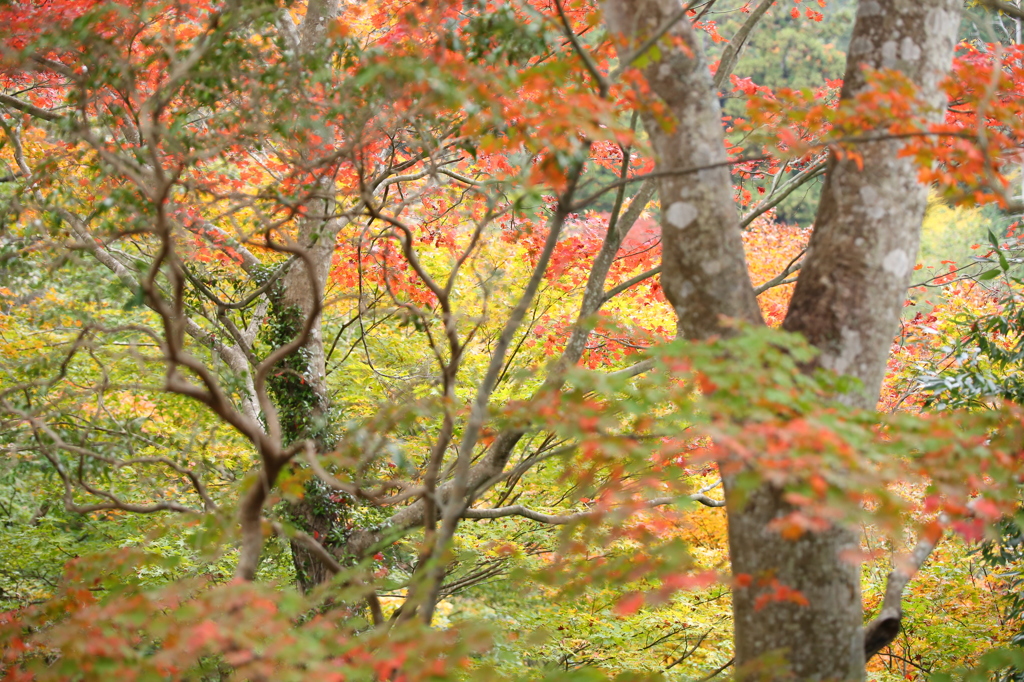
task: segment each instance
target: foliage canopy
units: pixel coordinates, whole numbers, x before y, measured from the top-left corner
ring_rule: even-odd
[[[0,160],[0,499],[0,638],[4,679],[647,679],[705,679],[735,673],[739,679],[824,679],[901,678],[968,667],[1024,669],[1019,647],[985,653],[1019,632],[1020,600],[1003,613],[998,591],[1019,580],[1019,536],[1011,529],[1021,481],[1021,245],[1011,218],[1022,209],[1011,187],[1024,139],[1024,45],[1007,28],[1021,10],[995,0],[972,4],[953,50],[962,8],[953,0],[850,2],[694,2],[404,1],[16,0],[0,6]],[[972,257],[949,253],[926,221],[954,212],[989,234]],[[850,657],[822,664],[783,638],[851,630]],[[959,615],[975,603],[997,611],[960,629],[935,618],[934,599]],[[983,566],[968,544],[1003,534]],[[898,59],[875,37],[904,30]],[[926,258],[913,268],[923,218]],[[1001,562],[1013,583],[984,573]],[[863,635],[863,606],[877,615]],[[845,625],[820,616],[844,610]]]

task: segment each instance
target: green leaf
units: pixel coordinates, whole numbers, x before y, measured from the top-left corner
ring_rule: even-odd
[[[985,272],[975,278],[979,281],[985,281],[994,279],[1001,274],[1000,270],[993,269]]]
[[[1008,272],[1009,268],[1009,264],[1000,245],[999,239],[996,236],[992,230],[988,230],[988,237],[999,260],[1001,269],[1004,272]]]

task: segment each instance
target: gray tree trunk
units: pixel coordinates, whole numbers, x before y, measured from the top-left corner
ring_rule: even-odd
[[[700,168],[697,172],[659,178],[658,185],[662,208],[662,288],[677,313],[680,335],[700,339],[730,331],[722,323],[723,317],[759,323],[763,322],[749,278],[742,245],[739,214],[733,198],[718,99],[701,45],[688,19],[677,21],[666,33],[692,47],[690,55],[669,46],[660,40],[661,59],[650,63],[643,71],[653,95],[666,105],[668,116],[660,115],[647,106],[640,112],[660,171]],[[680,11],[678,0],[616,0],[604,3],[605,21],[614,35],[626,38],[626,44],[618,46],[620,55],[632,53]]]
[[[802,333],[821,350],[821,365],[859,378],[865,387],[850,399],[862,407],[874,407],[916,254],[927,189],[919,185],[912,159],[897,159],[900,141],[879,141],[862,145],[863,171],[852,160],[831,160],[813,237],[784,327]],[[696,172],[662,179],[663,288],[678,314],[680,334],[696,340],[729,330],[719,322],[723,316],[759,323],[760,318],[745,266],[729,176],[724,166],[711,167],[725,159],[720,113],[699,42],[685,19],[667,31],[689,48],[683,51],[668,40],[658,42],[661,58],[643,69],[652,93],[670,114],[662,121],[649,111],[644,116],[659,171],[705,168]],[[728,511],[731,561],[734,575],[745,574],[754,579],[755,587],[734,590],[736,660],[739,679],[860,680],[864,678],[863,614],[857,566],[844,559],[844,550],[858,548],[857,534],[842,526],[787,542],[767,525],[791,511],[775,488],[766,484]],[[943,110],[942,78],[948,73],[959,20],[959,0],[861,0],[851,43],[843,97],[850,98],[866,86],[862,66],[901,70],[916,84],[937,117]],[[619,53],[624,56],[665,25],[680,9],[676,0],[607,0],[604,4],[608,28],[622,40]],[[756,610],[757,579],[773,578],[805,595],[809,606],[775,602]]]
[[[864,168],[848,157],[830,162],[809,248],[784,325],[786,329],[803,333],[821,352],[821,364],[837,373],[858,377],[865,386],[851,401],[865,408],[874,407],[916,257],[928,190],[918,182],[915,160],[896,156],[905,141],[887,140],[857,144]],[[962,3],[957,0],[863,0],[859,5],[841,97],[849,100],[867,87],[863,67],[899,70],[913,82],[932,111],[924,112],[931,121],[941,120],[947,103],[940,85],[950,68]]]
[[[304,251],[306,257],[296,260],[271,292],[271,305],[267,326],[271,348],[282,345],[296,336],[323,297],[337,235],[344,220],[330,216],[335,208],[334,201],[322,199],[311,203],[310,214],[299,225],[296,246]],[[326,361],[321,320],[317,317],[305,345],[291,356],[282,360],[268,385],[279,414],[283,442],[290,443],[303,438],[314,439],[318,452],[330,451],[336,440],[329,423],[330,402],[326,384]],[[343,523],[343,508],[330,500],[328,487],[316,478],[306,485],[304,498],[287,506],[287,513],[293,523],[328,547],[334,546],[332,537]],[[311,0],[301,24],[295,27],[286,12],[281,15],[280,26],[287,42],[297,57],[315,51],[326,38],[327,29],[338,13],[338,0]],[[305,592],[332,577],[330,571],[304,544],[292,541],[291,547],[297,582]],[[330,196],[334,183],[326,177],[322,182],[325,196]]]

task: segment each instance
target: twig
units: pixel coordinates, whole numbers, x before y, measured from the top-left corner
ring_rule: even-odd
[[[759,295],[774,287],[794,282],[796,280],[786,280],[788,276],[802,268],[802,263],[799,262],[806,252],[806,247],[792,259],[781,272],[771,279],[760,285],[754,288],[755,295]]]
[[[592,58],[579,41],[564,10],[562,0],[555,0],[554,4],[564,27],[566,35],[575,50],[579,55],[585,66],[588,72],[594,79],[598,87],[599,93],[602,98],[607,98],[609,87],[608,82],[597,67]]]
[[[695,682],[707,682],[717,676],[727,668],[734,663],[736,657],[733,657],[720,667]]]
[[[780,188],[774,189],[766,199],[755,206],[741,221],[741,229],[745,229],[756,219],[779,204],[791,194],[808,181],[824,173],[828,158],[824,158],[796,174]]]
[[[996,10],[1014,18],[1024,21],[1024,9],[1020,8],[1002,0],[979,0],[979,3],[991,9]]]
[[[51,122],[55,122],[63,119],[64,117],[51,111],[40,108],[11,96],[4,94],[0,94],[0,104],[3,104],[34,117]]]

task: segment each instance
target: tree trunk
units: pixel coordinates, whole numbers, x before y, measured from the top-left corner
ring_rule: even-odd
[[[835,527],[823,532],[807,532],[795,540],[785,540],[768,524],[794,510],[782,498],[782,491],[771,485],[764,485],[746,497],[743,507],[728,507],[730,559],[734,576],[750,576],[753,584],[733,590],[734,640],[738,679],[857,680],[864,679],[863,624],[859,566],[846,555],[859,549],[858,536],[849,528]],[[758,609],[755,603],[763,590],[758,584],[772,580],[799,591],[807,601],[807,606],[774,600]]]
[[[306,344],[279,364],[268,385],[279,413],[283,443],[288,444],[304,438],[313,439],[318,453],[329,452],[335,445],[337,438],[330,425],[330,403],[325,378],[326,370],[321,321],[317,318]],[[310,218],[300,227],[300,238],[314,268],[313,277],[309,276],[308,267],[303,260],[296,261],[282,279],[280,288],[272,293],[272,301],[267,323],[272,347],[285,344],[302,329],[305,320],[313,311],[313,300],[322,297],[340,221]],[[288,505],[287,514],[292,522],[327,547],[337,544],[333,539],[344,522],[344,507],[333,500],[332,490],[315,476],[305,484],[304,498]],[[291,547],[297,582],[304,592],[331,578],[327,567],[302,544],[292,541]],[[332,206],[324,206],[326,212]]]
[[[863,170],[851,159],[831,160],[815,229],[785,326],[802,333],[821,350],[821,365],[862,380],[864,387],[849,400],[868,409],[875,404],[916,254],[927,189],[919,185],[912,159],[898,159],[899,141],[878,141],[858,149],[863,158]],[[738,220],[725,160],[720,114],[700,45],[685,19],[669,29],[658,45],[661,57],[643,69],[652,94],[669,114],[659,119],[650,109],[643,115],[660,172],[704,168],[661,180],[664,291],[678,313],[680,334],[696,340],[730,330],[720,322],[723,316],[759,323],[760,319],[744,262]],[[733,591],[738,679],[861,680],[865,677],[859,569],[844,553],[860,547],[856,533],[842,526],[787,542],[768,525],[791,511],[777,488],[765,484],[737,506],[728,507],[730,551],[733,574],[751,576],[754,585]],[[843,97],[850,98],[866,86],[862,66],[902,70],[916,85],[939,117],[945,100],[939,85],[949,68],[959,21],[959,0],[861,0],[850,48]],[[608,0],[605,4],[606,21],[612,33],[624,39],[619,55],[627,55],[680,11],[674,0]],[[759,580],[775,580],[802,593],[809,605],[773,602],[755,609]]]
[[[859,144],[862,166],[852,158],[831,158],[806,259],[783,328],[803,333],[821,352],[821,364],[837,373],[857,377],[864,386],[850,401],[864,408],[874,408],[916,257],[928,190],[918,182],[914,159],[897,157],[905,141],[889,140]],[[851,41],[841,98],[850,99],[868,87],[863,68],[899,70],[914,83],[932,111],[923,113],[933,122],[942,119],[947,101],[940,84],[950,69],[960,18],[960,0],[861,0]]]
[[[831,159],[810,245],[784,325],[787,330],[800,332],[821,351],[819,363],[837,373],[856,377],[864,385],[847,398],[854,405],[869,409],[875,406],[917,252],[928,188],[918,183],[913,159],[897,158],[902,141],[888,140],[858,146],[862,167],[853,158]],[[808,533],[795,542],[785,542],[765,524],[791,511],[774,490],[761,489],[742,512],[729,514],[730,552],[734,574],[769,575],[806,596],[809,607],[773,603],[760,610],[754,609],[755,590],[736,590],[734,600],[737,663],[746,664],[773,651],[785,651],[796,679],[864,679],[864,660],[859,568],[842,553],[860,548],[856,531],[839,526],[823,533]],[[943,115],[945,99],[940,84],[950,67],[959,21],[960,0],[868,0],[860,3],[850,46],[842,97],[849,99],[867,87],[863,67],[900,70],[916,84],[923,99],[934,109],[928,114],[934,121]]]
[[[661,59],[650,63],[643,71],[653,95],[668,107],[665,113],[651,107],[653,96],[640,111],[660,172],[701,168],[696,172],[658,178],[662,210],[662,288],[677,313],[680,334],[688,338],[701,339],[731,331],[724,318],[760,324],[762,319],[749,278],[742,245],[739,214],[733,198],[718,99],[699,40],[688,19],[677,20],[659,43]],[[612,34],[626,41],[618,47],[620,56],[632,53],[680,11],[677,0],[616,0],[604,3],[605,20]],[[690,47],[688,53],[667,42],[669,37]]]
[[[315,302],[322,299],[337,236],[344,219],[331,217],[336,205],[330,199],[318,199],[311,204],[309,217],[303,219],[299,226],[296,246],[304,250],[307,258],[297,259],[270,294],[271,305],[267,321],[267,341],[271,348],[285,344],[300,332],[306,319],[315,309]],[[284,445],[309,437],[315,442],[318,454],[334,448],[337,439],[330,426],[330,401],[326,384],[326,361],[321,322],[318,316],[313,325],[307,342],[295,353],[280,362],[267,384],[278,412]],[[327,547],[337,544],[333,539],[344,524],[344,507],[332,500],[332,491],[315,476],[306,485],[303,499],[288,504],[286,511],[289,520]],[[293,42],[299,56],[317,50],[325,38],[327,29],[338,13],[338,0],[311,0],[300,26],[293,27],[287,12],[280,18],[285,37]],[[304,592],[332,577],[327,567],[302,544],[292,541],[291,547],[297,583]],[[333,180],[329,177],[322,180],[324,197],[333,192]]]

